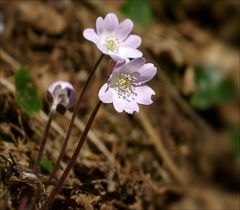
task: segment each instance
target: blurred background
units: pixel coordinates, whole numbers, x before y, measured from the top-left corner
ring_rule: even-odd
[[[134,23],[134,33],[142,36],[142,43],[140,47],[147,61],[152,63],[159,69],[156,77],[148,84],[155,90],[154,103],[149,106],[140,106],[140,112],[130,115],[117,113],[110,103],[103,105],[96,119],[91,132],[78,159],[76,166],[69,176],[61,193],[54,201],[52,209],[86,209],[177,210],[240,210],[240,168],[240,113],[239,53],[240,1],[235,0],[73,0],[0,0],[0,40],[1,44],[0,67],[0,204],[4,210],[17,208],[20,196],[27,190],[34,190],[35,185],[21,178],[21,171],[29,171],[32,167],[46,122],[49,106],[45,93],[49,84],[56,80],[65,80],[71,82],[77,90],[81,89],[100,53],[94,45],[83,38],[82,32],[86,28],[95,28],[96,18],[113,11],[120,19],[130,18]],[[107,79],[109,58],[105,58],[94,77],[81,105],[69,145],[61,167],[60,174],[66,165],[88,118],[98,100],[97,95],[100,87]],[[63,116],[56,116],[45,155],[41,165],[43,179],[49,174],[56,159],[72,112],[68,112]],[[170,159],[170,164],[164,157],[164,151]],[[49,194],[51,186],[44,193]]]

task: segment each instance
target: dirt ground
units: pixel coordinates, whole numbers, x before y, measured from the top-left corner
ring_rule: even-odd
[[[229,126],[233,125],[239,128],[239,107],[240,103],[239,82],[239,36],[240,4],[238,0],[200,1],[166,1],[150,0],[150,4],[153,12],[153,19],[149,27],[134,26],[134,33],[142,37],[141,49],[147,61],[153,63],[158,68],[157,76],[148,84],[155,90],[154,103],[149,106],[140,106],[140,112],[132,115],[116,112],[111,104],[104,104],[99,112],[74,168],[70,173],[61,192],[56,196],[49,209],[119,210],[123,209],[138,210],[240,210],[240,183],[239,160],[229,136]],[[49,110],[46,92],[48,85],[55,80],[65,80],[71,82],[79,92],[86,80],[90,70],[101,54],[94,45],[83,38],[82,32],[86,28],[95,26],[95,21],[98,16],[104,16],[110,12],[115,12],[122,21],[125,17],[119,10],[125,1],[95,0],[86,1],[56,0],[29,0],[25,1],[9,0],[0,0],[0,39],[1,45],[0,70],[0,210],[17,209],[22,196],[29,191],[33,194],[39,183],[23,178],[23,172],[31,172],[45,126]],[[228,103],[214,105],[202,111],[193,107],[189,100],[196,87],[194,77],[195,65],[200,63],[217,66],[219,71],[234,82],[237,89],[236,98]],[[72,154],[91,112],[98,101],[97,92],[107,79],[109,58],[105,57],[91,83],[81,104],[67,150],[58,173],[60,177]],[[43,101],[43,111],[31,117],[18,106],[15,97],[14,75],[21,65],[28,68]],[[51,163],[55,163],[71,116],[71,111],[67,111],[64,115],[56,115],[49,137],[45,155]],[[43,183],[50,171],[41,169],[40,183],[43,189],[42,202],[51,193],[55,183],[45,188]]]

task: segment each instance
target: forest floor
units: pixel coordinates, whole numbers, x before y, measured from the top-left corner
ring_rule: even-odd
[[[53,201],[50,209],[122,210],[236,210],[240,209],[239,192],[240,192],[239,163],[229,136],[229,125],[239,126],[239,94],[237,99],[227,103],[215,105],[200,111],[192,106],[189,100],[196,88],[194,77],[195,64],[216,65],[221,73],[232,80],[239,91],[239,23],[239,2],[235,0],[212,4],[206,3],[187,4],[183,2],[180,6],[161,5],[158,1],[150,1],[155,17],[152,23],[147,29],[136,26],[133,32],[142,36],[142,44],[140,48],[148,62],[154,63],[158,70],[157,76],[148,84],[155,90],[154,103],[149,106],[140,106],[140,112],[130,115],[117,113],[111,104],[104,104],[99,112],[75,166],[68,177],[63,188]],[[94,45],[83,38],[82,32],[85,28],[94,27],[96,18],[111,12],[117,13],[121,20],[125,17],[118,11],[123,1],[10,1],[4,0],[0,2],[1,46],[0,71],[0,210],[17,209],[21,196],[28,191],[35,191],[37,184],[23,177],[22,173],[31,171],[46,124],[49,108],[46,96],[46,91],[50,83],[56,80],[70,81],[77,90],[81,89],[91,68],[101,54]],[[109,59],[105,57],[92,81],[80,107],[71,138],[58,175],[62,173],[75,147],[90,114],[98,100],[97,92],[108,76],[107,68]],[[43,111],[33,116],[29,116],[20,108],[15,99],[14,75],[21,66],[25,66],[30,71],[35,84],[44,102]],[[71,115],[71,110],[64,115],[59,115],[55,117],[53,126],[50,131],[45,157],[45,169],[43,164],[40,179],[41,183],[46,179],[58,155]],[[44,200],[54,187],[54,183],[44,189],[42,199]],[[163,156],[165,151],[170,159],[170,164]]]

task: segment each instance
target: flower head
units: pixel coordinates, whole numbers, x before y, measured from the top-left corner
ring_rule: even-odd
[[[130,19],[126,19],[119,23],[117,16],[112,13],[108,13],[105,18],[98,17],[96,21],[96,32],[93,28],[88,28],[84,30],[83,35],[85,38],[95,43],[99,50],[104,54],[110,55],[113,59],[117,60],[121,59],[142,57],[142,53],[137,49],[141,43],[141,38],[136,35],[129,35],[133,28],[133,23]]]
[[[142,58],[136,58],[129,62],[125,63],[117,63],[113,70],[113,71],[107,83],[104,84],[101,88],[98,95],[100,99],[103,103],[113,103],[114,108],[119,112],[125,111],[131,115],[134,111],[138,112],[139,110],[138,104],[150,105],[152,103],[151,96],[155,94],[153,90],[145,84],[145,83],[153,78],[156,73],[157,69],[153,64],[149,63],[145,64],[145,59],[141,57]]]
[[[62,81],[56,81],[49,86],[47,91],[48,97],[52,103],[52,110],[56,110],[60,113],[65,113],[66,109],[70,109],[74,106],[76,101],[75,90],[73,86],[68,82]]]

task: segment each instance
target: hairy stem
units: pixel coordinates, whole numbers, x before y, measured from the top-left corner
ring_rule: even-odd
[[[82,90],[80,95],[79,96],[78,100],[73,112],[71,120],[69,124],[68,128],[63,144],[61,148],[61,150],[54,167],[48,179],[47,184],[50,184],[51,180],[54,178],[59,167],[60,162],[62,159],[65,153],[65,150],[68,143],[69,139],[73,126],[75,118],[77,114],[78,109],[81,101],[82,101],[84,94],[85,93],[88,86],[90,82],[90,81],[94,74],[97,68],[104,56],[104,54],[102,54],[97,61],[92,70]]]
[[[56,185],[56,186],[50,195],[47,199],[41,210],[46,210],[49,204],[49,202],[53,200],[55,196],[60,190],[66,178],[70,171],[73,167],[75,163],[80,151],[85,140],[93,122],[99,109],[101,106],[102,102],[100,101],[99,100],[89,119],[83,132],[81,136],[78,144],[67,166],[59,180]]]
[[[55,110],[53,110],[51,109],[49,116],[49,118],[45,129],[38,153],[33,169],[33,173],[36,174],[38,174],[40,166],[40,165],[43,155],[47,140],[47,139],[53,118],[55,114]],[[30,193],[29,192],[23,196],[20,201],[19,208],[18,206],[18,210],[23,210],[25,209],[27,204],[29,200]]]
[[[26,194],[21,198],[20,203],[18,209],[19,210],[25,210],[26,206],[28,202],[30,193],[28,191],[27,194]]]
[[[51,126],[52,121],[55,114],[55,110],[53,110],[51,109],[49,116],[49,118],[44,132],[42,140],[40,145],[40,149],[39,149],[37,157],[33,168],[33,172],[34,174],[38,174],[40,167],[40,165],[43,155],[47,140],[48,134],[49,134],[49,130]]]

